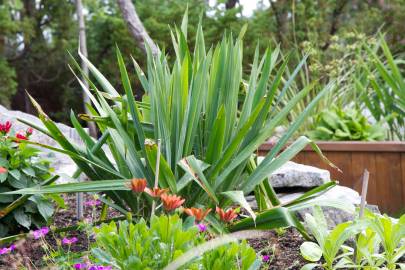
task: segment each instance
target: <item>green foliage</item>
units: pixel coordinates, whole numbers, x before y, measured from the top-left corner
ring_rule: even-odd
[[[355,81],[357,87],[363,94],[364,103],[376,121],[383,121],[387,122],[390,130],[389,137],[392,140],[398,139],[405,140],[405,93],[404,89],[405,85],[405,81],[403,75],[403,70],[399,59],[395,59],[383,37],[380,37],[379,41],[381,45],[379,49],[382,51],[381,57],[375,48],[365,45],[366,49],[371,60],[371,66],[367,63],[363,63],[364,75]]]
[[[314,130],[308,132],[309,137],[314,140],[347,141],[374,141],[383,140],[385,137],[385,130],[381,123],[370,124],[366,117],[357,109],[351,109],[347,108],[343,109],[333,105],[331,108],[320,113],[316,118],[314,122]]]
[[[245,58],[244,71],[250,69],[249,64],[253,62],[256,42],[260,41],[260,52],[264,52],[265,48],[272,44],[281,43],[283,53],[292,50],[300,56],[289,64],[292,68],[300,61],[302,49],[311,55],[306,70],[309,81],[321,80],[323,82],[335,77],[348,66],[354,64],[353,59],[345,56],[357,50],[357,40],[365,36],[373,36],[379,30],[387,33],[387,43],[395,53],[403,51],[404,32],[400,31],[404,16],[404,0],[378,1],[339,1],[329,0],[309,1],[280,1],[269,5],[269,1],[257,1],[258,7],[250,17],[243,16],[241,7],[225,9],[223,1],[219,1],[183,0],[160,1],[156,0],[136,0],[135,5],[138,14],[152,38],[168,55],[168,60],[173,61],[174,51],[171,45],[171,36],[167,29],[167,25],[181,25],[181,16],[188,5],[189,15],[189,47],[194,48],[194,39],[200,17],[203,18],[207,45],[221,41],[223,29],[229,29],[237,34],[246,23],[250,26],[245,35],[245,45],[243,53]],[[80,87],[72,83],[70,72],[66,65],[66,50],[76,51],[78,32],[74,1],[46,0],[37,5],[35,0],[1,1],[0,8],[0,69],[3,75],[0,86],[2,105],[6,104],[17,87],[18,91],[13,103],[14,109],[29,110],[29,102],[24,99],[24,90],[28,89],[33,96],[43,101],[49,114],[58,121],[68,121],[70,108],[83,112]],[[142,68],[146,68],[146,59],[127,29],[115,0],[85,0],[84,4],[86,12],[86,25],[89,57],[114,86],[118,87],[120,83],[120,72],[114,67],[115,45],[118,44],[124,55],[132,55]],[[140,84],[131,77],[137,99],[141,97]],[[128,63],[127,67],[131,72],[135,69]],[[339,89],[348,87],[342,84]]]
[[[91,251],[97,259],[104,264],[111,265],[119,269],[162,269],[169,263],[177,258],[191,248],[205,242],[203,234],[199,234],[198,229],[190,218],[184,222],[177,215],[169,216],[162,215],[161,217],[153,216],[150,221],[150,226],[142,219],[135,224],[127,221],[120,222],[118,225],[113,222],[109,224],[104,224],[99,228],[94,228],[96,240],[96,247]],[[241,244],[233,243],[206,253],[200,258],[188,264],[186,269],[220,269],[216,266],[226,266],[232,269],[248,269],[256,261],[256,255],[253,249],[244,242]]]
[[[306,265],[301,269],[307,270],[312,269],[318,266],[322,266],[326,269],[353,268],[360,269],[386,269],[393,270],[405,267],[405,264],[399,262],[400,258],[405,254],[405,214],[398,221],[385,215],[381,216],[370,212],[366,210],[366,216],[362,219],[352,222],[348,222],[337,225],[333,230],[328,231],[325,218],[320,207],[314,208],[314,216],[307,214],[305,220],[310,232],[318,243],[308,242],[304,242],[300,248],[302,256],[307,260],[313,262]],[[355,249],[343,244],[350,238],[355,238]],[[322,256],[325,263],[319,263]]]
[[[256,254],[254,250],[243,240],[241,244],[235,243],[228,244],[215,249],[210,252],[205,253],[202,259],[202,263],[203,269],[227,269],[236,270],[240,269],[245,270],[252,269],[257,261]]]
[[[337,269],[340,267],[348,267],[353,266],[349,263],[347,263],[345,256],[350,254],[350,248],[343,245],[345,241],[359,232],[362,228],[361,223],[357,223],[347,222],[339,224],[330,232],[328,230],[326,220],[320,207],[314,207],[314,216],[306,213],[305,220],[308,227],[309,231],[314,237],[317,243],[308,242],[304,242],[300,249],[301,252],[304,258],[312,262],[317,262],[322,256],[325,261],[325,264],[315,263],[306,264],[302,269],[311,269],[321,265],[328,270]],[[342,254],[339,253],[343,250]]]
[[[16,141],[12,138],[16,135],[11,131],[8,133],[2,132],[0,136],[0,166],[5,168],[8,172],[0,174],[1,192],[11,191],[23,188],[31,187],[42,183],[50,177],[49,161],[42,159],[38,156],[39,150],[28,145],[22,140]],[[0,222],[0,235],[3,236],[16,233],[23,229],[27,230],[31,228],[39,227],[49,220],[52,215],[54,210],[53,205],[50,199],[42,195],[34,195],[21,202],[17,195],[0,195],[0,207],[2,215]]]
[[[125,95],[121,95],[91,62],[80,54],[82,60],[86,62],[96,82],[89,80],[91,90],[82,87],[92,101],[91,115],[80,115],[83,119],[96,122],[103,135],[98,142],[85,133],[72,112],[71,120],[85,144],[87,149],[80,148],[66,139],[54,123],[43,111],[36,101],[32,101],[49,133],[63,149],[49,148],[69,155],[89,178],[95,182],[58,185],[47,188],[33,188],[17,191],[25,194],[30,193],[93,191],[104,191],[121,210],[130,208],[133,213],[138,213],[141,207],[146,214],[151,210],[151,200],[146,197],[147,206],[139,207],[136,197],[125,184],[132,178],[146,178],[149,187],[153,187],[157,153],[156,141],[161,139],[161,149],[159,187],[166,188],[186,199],[185,206],[204,205],[211,208],[217,205],[226,207],[236,203],[246,208],[254,219],[253,213],[242,195],[253,191],[262,203],[260,210],[275,208],[280,214],[273,217],[267,213],[263,217],[267,224],[262,227],[287,226],[301,226],[288,208],[276,208],[279,204],[278,198],[266,179],[269,174],[281,166],[309,144],[320,154],[319,149],[307,137],[300,137],[280,154],[276,155],[293,135],[320,99],[335,86],[332,82],[327,84],[302,112],[273,149],[260,164],[256,164],[254,157],[255,150],[270,137],[277,125],[284,121],[290,111],[309,91],[311,87],[306,87],[290,100],[280,112],[273,110],[273,104],[278,102],[295,79],[297,72],[288,76],[287,82],[282,82],[287,61],[277,66],[279,49],[267,49],[261,60],[257,48],[249,79],[245,81],[242,75],[242,39],[245,28],[235,40],[231,35],[224,37],[221,43],[207,51],[201,26],[197,30],[194,52],[189,49],[186,39],[188,18],[186,13],[180,29],[173,31],[173,48],[177,55],[172,65],[161,51],[157,56],[148,55],[147,73],[134,61],[137,76],[145,91],[145,102],[139,102],[135,100],[127,71],[121,53],[117,51],[118,63]],[[114,160],[109,159],[100,148],[106,142]],[[254,227],[256,223],[248,221],[242,227]],[[240,91],[248,91],[243,99],[239,100]],[[300,69],[305,61],[305,57],[296,69]],[[277,94],[279,87],[284,90]],[[80,86],[85,85],[79,80]],[[306,199],[299,202],[307,203]]]
[[[369,258],[376,258],[374,265],[380,266],[382,263],[390,270],[397,269],[398,265],[402,270],[405,266],[405,263],[399,263],[402,256],[405,255],[405,215],[402,215],[399,220],[395,220],[387,216],[388,215],[381,216],[368,212],[366,218],[366,223],[369,229],[357,242],[360,246],[358,255],[359,259],[364,259],[367,263]],[[383,253],[379,253],[378,242],[383,248]],[[379,254],[379,256],[375,255]]]

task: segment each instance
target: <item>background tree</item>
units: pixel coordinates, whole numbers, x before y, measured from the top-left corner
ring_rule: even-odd
[[[177,0],[139,0],[131,2],[135,5],[136,12],[152,40],[169,55],[173,54],[170,47],[171,39],[168,27],[174,23],[178,25],[187,5],[189,10],[189,37],[193,37],[198,20],[203,17],[207,45],[220,40],[224,28],[237,34],[244,24],[248,23],[248,30],[244,39],[244,54],[247,63],[251,62],[257,42],[263,48],[270,44],[273,48],[279,42],[284,53],[292,52],[310,52],[307,73],[315,79],[327,78],[340,63],[334,60],[341,58],[343,48],[349,48],[356,38],[363,35],[371,36],[380,30],[385,33],[389,45],[395,54],[403,53],[405,48],[405,34],[402,30],[402,25],[405,18],[405,0],[279,0],[275,1],[267,0],[257,1],[259,7],[249,18],[242,15],[243,6],[235,1]],[[0,95],[2,105],[11,105],[15,109],[31,112],[30,104],[25,99],[25,88],[51,112],[51,116],[59,121],[67,120],[69,108],[73,108],[77,112],[83,112],[81,89],[66,66],[69,61],[68,50],[74,55],[77,50],[78,27],[76,21],[75,0],[10,0],[0,2]],[[119,88],[119,73],[115,58],[115,45],[118,45],[126,59],[130,73],[134,70],[128,56],[132,55],[143,67],[145,59],[144,53],[129,31],[120,11],[117,0],[82,0],[85,7],[89,56],[93,63]],[[136,80],[132,77],[135,92],[138,88]]]

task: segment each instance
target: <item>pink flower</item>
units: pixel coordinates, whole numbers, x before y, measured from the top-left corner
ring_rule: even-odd
[[[15,245],[13,244],[11,245],[9,246],[11,247],[6,248],[8,247],[1,248],[0,251],[0,255],[6,254],[14,250],[15,249]]]
[[[45,236],[45,235],[49,233],[49,228],[47,227],[43,227],[37,230],[33,231],[34,238],[37,239],[38,239]]]
[[[11,122],[7,121],[6,122],[5,124],[0,124],[0,132],[5,133],[3,134],[7,134],[10,130],[12,125]]]
[[[89,201],[85,201],[84,204],[86,206],[91,206],[93,207],[101,204],[101,201],[99,200],[87,200]]]
[[[77,237],[73,237],[69,239],[69,238],[64,237],[62,241],[62,244],[69,245],[76,243],[78,240],[78,238]]]
[[[199,223],[198,225],[197,223],[197,226],[200,232],[205,232],[207,230],[207,226],[204,224],[203,223]]]

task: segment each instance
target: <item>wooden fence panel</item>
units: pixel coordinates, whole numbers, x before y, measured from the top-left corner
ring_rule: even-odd
[[[309,147],[300,152],[292,161],[329,170],[331,174],[331,179],[336,180],[342,185],[361,191],[361,176],[365,168],[370,172],[369,187],[367,201],[371,204],[377,204],[382,212],[393,214],[405,213],[405,142],[317,142],[318,145],[326,157],[333,163],[340,168],[342,172],[337,171],[328,165]],[[272,148],[272,144],[264,144],[259,149],[259,154],[264,155]]]

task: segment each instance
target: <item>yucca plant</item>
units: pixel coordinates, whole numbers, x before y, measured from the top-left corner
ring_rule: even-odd
[[[117,48],[117,56],[124,94],[120,94],[92,64],[89,60],[79,53],[82,60],[86,62],[95,81],[88,79],[90,90],[78,79],[93,104],[89,106],[92,115],[81,115],[82,119],[96,122],[102,134],[97,143],[81,127],[75,115],[71,113],[72,123],[85,144],[84,149],[67,140],[36,102],[32,100],[46,129],[35,127],[58,141],[62,149],[53,149],[70,156],[92,182],[63,184],[49,187],[19,190],[21,194],[40,193],[102,191],[111,198],[116,209],[138,211],[137,198],[126,185],[131,178],[146,178],[149,186],[153,188],[158,154],[157,140],[161,141],[161,155],[159,163],[159,178],[158,185],[184,197],[187,206],[202,205],[210,207],[217,205],[226,206],[236,202],[246,209],[253,217],[233,229],[246,228],[261,224],[267,228],[282,226],[301,226],[291,211],[308,206],[308,201],[336,184],[332,182],[306,194],[295,201],[282,206],[266,177],[297,154],[302,149],[310,143],[320,154],[319,149],[307,137],[300,137],[279,154],[319,99],[335,85],[330,82],[311,102],[260,164],[255,161],[255,150],[272,135],[275,128],[285,119],[289,112],[311,89],[312,85],[301,90],[279,111],[273,110],[273,105],[278,103],[295,78],[296,71],[283,83],[287,61],[277,64],[280,49],[267,49],[261,59],[257,48],[249,77],[245,77],[242,70],[243,30],[235,40],[231,35],[226,35],[219,44],[206,51],[201,24],[198,28],[194,52],[187,45],[187,15],[185,15],[180,29],[175,29],[172,34],[175,57],[172,65],[163,51],[154,56],[149,51],[145,73],[132,58],[139,81],[145,93],[142,102],[135,100],[124,61]],[[256,217],[243,196],[252,192],[257,198],[259,210],[270,209]],[[101,148],[102,144],[108,145],[110,155]],[[238,99],[240,92],[245,92],[242,102]],[[301,62],[296,69],[301,69]],[[276,95],[279,88],[282,92]],[[340,206],[331,202],[323,202]]]
[[[367,45],[368,44],[364,44],[372,63],[363,63],[364,75],[355,81],[355,87],[363,93],[363,99],[364,103],[376,121],[386,122],[389,127],[389,139],[393,140],[397,139],[401,140],[405,140],[405,81],[399,64],[400,62],[394,58],[382,35],[379,40],[379,46],[378,50]],[[382,55],[378,54],[381,49]]]

